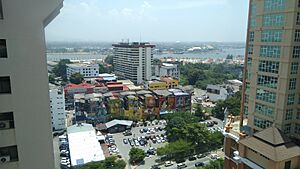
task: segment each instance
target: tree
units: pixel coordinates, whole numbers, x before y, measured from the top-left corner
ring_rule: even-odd
[[[50,83],[55,83],[55,76],[51,74],[48,76],[48,78]]]
[[[154,60],[153,58],[153,65],[160,65],[161,63],[160,59],[155,58]]]
[[[52,70],[54,74],[58,77],[60,77],[64,80],[62,81],[67,81],[66,68],[66,64],[67,64],[71,63],[69,59],[63,59],[61,60],[60,60],[58,64],[54,66],[54,68]]]
[[[131,148],[129,154],[130,159],[130,163],[138,163],[143,161],[146,156],[144,150],[137,148]]]
[[[82,75],[79,73],[75,73],[71,75],[70,78],[70,82],[76,84],[80,84],[83,80],[83,75]]]
[[[240,113],[241,97],[241,92],[239,91],[232,96],[227,98],[226,100],[222,101],[218,101],[216,105],[213,109],[212,112],[215,117],[219,119],[224,120],[224,109],[227,108],[228,115],[229,114],[238,115]]]
[[[107,73],[108,72],[104,66],[103,64],[99,64],[99,73]]]
[[[200,120],[204,120],[205,113],[204,113],[201,105],[200,104],[196,104],[195,109],[196,109],[195,112],[195,116],[199,118]]]
[[[211,160],[209,164],[203,167],[198,167],[198,169],[223,169],[224,167],[224,159],[218,159],[213,161],[212,162]]]
[[[96,162],[91,162],[78,167],[75,167],[75,169],[124,169],[126,166],[126,162],[123,160],[118,159],[114,156],[110,156],[112,157],[107,157],[105,160]]]
[[[105,59],[105,63],[112,65],[113,65],[113,55],[108,55]]]
[[[174,142],[172,142],[163,147],[157,149],[157,154],[160,156],[167,155],[169,158],[177,160],[177,159],[181,159],[190,155],[193,154],[194,145],[190,142],[185,141],[182,139],[181,139]]]

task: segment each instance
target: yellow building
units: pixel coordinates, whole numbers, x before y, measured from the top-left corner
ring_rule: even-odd
[[[161,81],[166,83],[167,84],[167,88],[169,88],[169,89],[178,87],[179,83],[179,80],[178,79],[166,76],[162,77],[160,77],[160,79]]]
[[[156,81],[148,81],[146,84],[146,88],[150,89],[151,90],[163,90],[168,89],[168,86],[166,82]]]

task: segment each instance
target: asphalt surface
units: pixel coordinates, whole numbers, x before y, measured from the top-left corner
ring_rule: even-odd
[[[128,144],[124,144],[122,139],[127,138],[125,139],[131,138],[131,139],[143,136],[152,135],[160,135],[166,132],[164,131],[159,131],[154,133],[156,134],[152,134],[140,133],[140,129],[146,128],[144,126],[142,127],[133,127],[131,131],[133,135],[129,136],[125,136],[121,133],[113,134],[113,138],[119,150],[119,154],[123,156],[122,157],[129,165],[129,155],[128,155],[131,148],[132,147]],[[154,156],[146,157],[145,160],[145,164],[143,164],[136,166],[131,166],[131,168],[145,169],[149,169],[152,165],[156,164],[154,160],[158,157],[155,155]],[[147,150],[151,147],[155,148],[162,147],[167,143],[155,143],[154,145],[150,139],[148,142],[148,145],[142,146],[133,146],[139,148],[140,148],[144,150]],[[151,126],[146,126],[147,128],[162,127],[164,126],[162,125],[149,125]]]

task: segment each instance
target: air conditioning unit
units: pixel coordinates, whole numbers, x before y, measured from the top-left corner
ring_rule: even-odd
[[[0,121],[0,129],[9,129],[10,128],[10,124],[9,121]]]
[[[0,164],[2,164],[6,163],[10,161],[10,156],[0,156]]]

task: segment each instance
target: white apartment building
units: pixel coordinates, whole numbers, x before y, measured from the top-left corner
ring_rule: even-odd
[[[65,109],[65,102],[64,91],[62,87],[54,86],[56,85],[49,84],[50,107],[52,119],[52,127],[53,131],[62,130],[63,130],[66,128],[65,123],[66,118]]]
[[[0,169],[54,169],[53,143],[52,139],[51,120],[49,101],[49,93],[46,58],[45,53],[46,53],[45,36],[44,28],[54,19],[59,12],[62,5],[62,0],[0,0],[0,122]]]
[[[99,66],[98,64],[88,63],[76,63],[72,64],[67,64],[67,78],[69,79],[72,74],[79,73],[85,77],[97,77],[99,74]]]
[[[149,43],[145,43],[133,42],[131,43],[125,43],[113,44],[114,50],[114,55],[113,60],[114,66],[114,70],[116,74],[119,77],[124,79],[128,79],[137,84],[140,84],[144,82],[144,81],[151,80],[152,70],[151,72],[151,68],[153,57],[153,48],[156,46]]]
[[[170,76],[174,78],[179,79],[180,77],[180,72],[178,68],[178,65],[177,64],[163,63],[160,65],[153,65],[154,75],[154,76],[158,77],[165,76]]]

